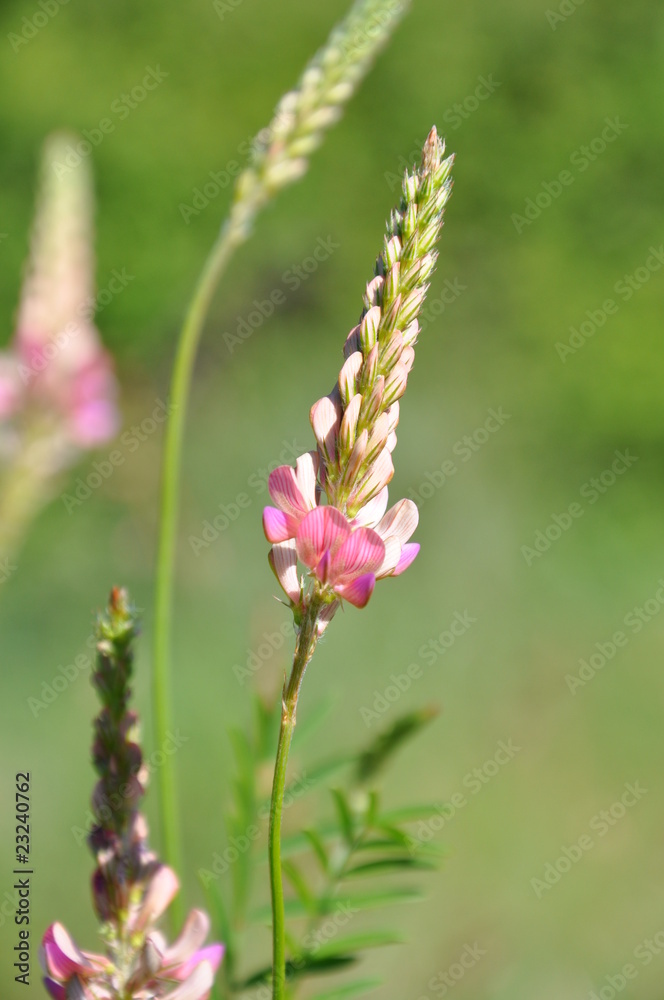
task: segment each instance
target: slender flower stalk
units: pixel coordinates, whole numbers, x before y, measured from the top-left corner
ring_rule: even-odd
[[[62,924],[56,922],[47,929],[42,942],[41,959],[45,974],[44,984],[53,1000],[207,1000],[224,950],[220,944],[204,945],[210,923],[204,911],[192,910],[177,941],[169,947],[155,925],[178,891],[179,883],[174,871],[162,863],[148,845],[146,822],[138,807],[146,789],[147,773],[138,741],[138,719],[129,706],[133,665],[133,644],[137,631],[137,620],[125,591],[113,589],[107,611],[98,620],[97,666],[93,680],[103,706],[94,725],[93,762],[99,778],[91,800],[95,823],[87,840],[97,863],[92,879],[92,893],[105,945],[105,955],[80,950]]]
[[[83,450],[94,448],[113,437],[119,420],[115,404],[116,386],[111,363],[94,325],[94,256],[92,246],[92,182],[86,162],[59,172],[70,136],[55,133],[45,143],[42,159],[41,177],[28,261],[20,299],[14,336],[7,351],[0,353],[0,470],[4,469],[0,491],[0,556],[9,554],[17,547],[28,524],[47,498],[58,475],[76,461]]]
[[[373,277],[366,287],[362,316],[345,341],[343,366],[333,390],[314,404],[309,415],[318,449],[300,456],[295,467],[282,466],[272,471],[267,484],[275,506],[264,509],[263,521],[266,537],[272,544],[269,562],[290,603],[298,633],[292,671],[284,690],[282,715],[273,785],[269,848],[273,925],[273,999],[283,1000],[285,993],[285,924],[280,845],[281,817],[288,757],[295,725],[297,703],[304,673],[320,636],[344,599],[360,609],[368,603],[377,579],[400,575],[415,559],[420,545],[408,542],[418,523],[417,506],[405,498],[386,512],[399,414],[399,400],[405,391],[419,331],[418,317],[438,255],[435,249],[451,187],[452,157],[444,158],[444,144],[433,127],[425,143],[420,167],[404,175],[401,202],[388,221],[384,243]],[[298,574],[298,562],[308,570],[307,578]]]
[[[307,66],[296,88],[283,97],[269,126],[260,132],[254,142],[252,162],[238,178],[230,213],[208,257],[192,299],[177,345],[170,393],[171,415],[167,425],[162,472],[160,521],[156,578],[154,641],[153,704],[157,740],[165,738],[171,720],[170,668],[171,622],[174,588],[179,483],[181,474],[184,431],[194,366],[204,322],[221,276],[237,247],[246,241],[262,208],[283,188],[299,179],[307,169],[309,156],[320,145],[327,130],[340,118],[344,108],[409,6],[409,0],[356,0],[345,20],[334,29],[326,44]],[[175,776],[170,760],[160,770],[160,815],[164,856],[175,865],[179,857]]]

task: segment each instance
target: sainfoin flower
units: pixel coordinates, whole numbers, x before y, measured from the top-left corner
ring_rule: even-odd
[[[389,484],[394,474],[393,458],[400,405],[414,361],[419,326],[418,317],[436,261],[436,243],[451,190],[452,157],[444,158],[444,145],[433,128],[424,146],[421,166],[404,177],[401,203],[391,216],[374,276],[366,287],[362,317],[345,340],[343,365],[334,389],[311,406],[310,419],[318,449],[298,458],[295,469],[283,465],[272,472],[267,483],[274,506],[264,508],[263,527],[271,546],[270,563],[298,619],[313,596],[319,607],[319,631],[323,629],[343,599],[360,608],[367,604],[377,579],[400,575],[414,561],[420,546],[409,541],[418,524],[418,509],[410,499],[402,499],[387,511]],[[306,593],[304,579],[298,574],[298,561],[309,571],[310,589]]]
[[[8,350],[0,355],[0,420],[12,419],[33,440],[36,432],[44,438],[52,467],[68,464],[78,450],[94,447],[110,439],[117,429],[116,386],[111,359],[103,347],[92,319],[95,308],[92,237],[92,198],[90,173],[85,159],[74,167],[64,166],[69,136],[55,133],[44,146],[41,180],[28,260],[19,305],[14,336]]]
[[[92,879],[93,901],[102,925],[105,955],[81,950],[60,922],[53,923],[44,934],[40,955],[46,989],[54,1000],[207,1000],[224,951],[223,944],[205,944],[210,922],[204,911],[192,909],[177,940],[170,947],[156,925],[179,890],[178,876],[149,849],[147,823],[138,808],[148,778],[139,743],[136,714],[128,708],[133,661],[132,643],[138,629],[135,615],[124,590],[114,589],[105,615],[100,616],[97,631],[97,665],[92,679],[103,705],[95,721],[93,761],[99,776],[91,801],[95,822],[87,840],[97,863]]]

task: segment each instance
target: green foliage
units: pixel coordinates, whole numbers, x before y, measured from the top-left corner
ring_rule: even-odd
[[[310,820],[303,829],[283,838],[283,872],[290,890],[284,906],[289,923],[287,975],[291,997],[306,979],[328,973],[341,973],[360,961],[367,949],[391,946],[402,940],[392,929],[355,928],[352,922],[367,912],[423,899],[421,888],[402,879],[438,868],[443,854],[437,845],[422,844],[409,834],[409,824],[435,813],[435,806],[427,804],[383,810],[379,791],[373,785],[412,736],[416,735],[438,713],[428,708],[404,715],[358,750],[317,762],[305,770],[306,781],[293,777],[289,789],[297,791]],[[270,980],[270,961],[254,971],[245,974],[242,960],[243,940],[253,924],[269,924],[271,913],[268,899],[251,906],[253,876],[261,858],[255,846],[263,840],[247,836],[249,831],[260,826],[264,834],[269,800],[261,783],[270,769],[279,723],[279,700],[270,706],[256,697],[253,729],[250,737],[235,729],[231,735],[236,765],[231,804],[226,823],[229,838],[251,840],[251,847],[238,855],[228,878],[205,888],[217,936],[228,944],[224,967],[224,997],[230,997]],[[320,1000],[358,996],[378,985],[375,979],[359,978],[319,995]],[[326,711],[315,708],[298,734],[300,747],[314,734]],[[332,777],[336,784],[314,803],[310,793],[326,786]]]

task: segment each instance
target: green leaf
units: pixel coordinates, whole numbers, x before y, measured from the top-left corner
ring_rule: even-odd
[[[410,887],[399,886],[362,893],[344,893],[342,897],[330,897],[319,901],[318,915],[323,916],[332,912],[338,907],[340,902],[360,910],[366,910],[403,903],[420,901],[425,897],[421,890]],[[311,914],[298,897],[285,900],[284,908],[287,916],[293,918],[307,917]],[[251,915],[251,919],[262,922],[269,923],[272,915],[270,905],[266,903],[256,908]]]
[[[345,1000],[366,994],[380,985],[382,981],[378,978],[373,977],[357,980],[344,984],[324,993],[317,994],[314,1000]]]
[[[402,823],[415,822],[421,820],[430,820],[432,817],[440,815],[441,809],[447,809],[446,804],[436,803],[425,803],[423,804],[403,807],[386,812],[381,818],[381,823],[396,826]]]
[[[331,956],[318,960],[312,956],[303,955],[286,962],[286,978],[290,980],[308,975],[340,971],[357,960],[355,956],[346,954]],[[272,972],[272,966],[266,966],[235,986],[237,991],[242,991],[270,980]]]
[[[417,733],[434,718],[439,714],[438,709],[430,706],[398,718],[389,729],[379,734],[367,748],[358,758],[355,773],[355,781],[361,784],[373,779],[386,764],[389,759],[403,743]]]
[[[314,829],[308,829],[303,831],[303,835],[310,845],[319,862],[324,873],[328,875],[329,869],[329,861],[326,849],[323,841],[318,832]]]
[[[431,862],[419,857],[403,856],[396,856],[389,858],[382,858],[363,863],[350,869],[345,872],[344,878],[379,875],[385,873],[398,872],[406,870],[435,870],[436,866]]]
[[[339,789],[331,789],[331,793],[334,799],[340,826],[344,838],[349,846],[353,846],[355,840],[354,821],[350,806],[344,793]]]
[[[322,945],[316,953],[316,958],[327,957],[333,955],[359,952],[369,948],[381,947],[403,943],[403,939],[391,931],[374,931],[335,939]]]

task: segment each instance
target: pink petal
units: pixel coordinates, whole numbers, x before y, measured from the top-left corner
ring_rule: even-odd
[[[334,588],[350,583],[355,578],[364,574],[374,574],[381,564],[385,556],[385,546],[382,540],[375,532],[368,528],[361,527],[352,532],[333,557],[330,572],[330,579]]]
[[[279,543],[295,536],[298,527],[299,519],[276,508],[267,506],[263,512],[263,527],[267,540],[272,543]]]
[[[304,502],[305,510],[313,509],[316,505],[316,483],[319,466],[319,457],[316,451],[309,451],[299,457],[296,462],[296,480],[301,492]]]
[[[400,559],[392,574],[393,576],[397,576],[404,572],[409,567],[416,557],[420,549],[420,545],[417,543],[409,543],[403,546]]]
[[[222,944],[215,943],[199,949],[184,964],[169,973],[178,979],[184,980],[190,976],[198,965],[204,962],[209,963],[214,974],[221,963],[225,949]]]
[[[353,492],[349,504],[362,507],[377,495],[390,481],[394,473],[394,468],[390,452],[386,447],[377,458],[366,477],[358,488]]]
[[[341,405],[328,396],[326,396],[316,402],[312,407],[310,413],[310,420],[314,434],[323,455],[327,461],[332,461],[336,454],[336,440],[341,417]]]
[[[379,522],[386,510],[389,493],[387,485],[371,500],[360,509],[353,521],[353,525],[373,527]]]
[[[326,549],[330,549],[333,555],[341,546],[346,538],[350,535],[351,529],[346,519],[335,507],[318,507],[307,515],[300,524],[297,534],[297,552],[300,559],[306,566],[313,569],[319,562]]]
[[[399,562],[402,551],[402,545],[395,536],[391,536],[385,540],[385,557],[376,575],[377,580],[393,574],[394,571]]]
[[[268,555],[270,565],[281,587],[293,602],[298,602],[300,595],[300,587],[297,570],[297,555],[295,538],[273,546]]]
[[[373,573],[368,573],[356,578],[351,582],[345,585],[339,585],[335,588],[335,592],[341,597],[347,600],[356,607],[361,608],[365,607],[369,600],[373,591],[375,584],[375,577]]]
[[[42,944],[46,967],[53,977],[63,980],[71,978],[74,974],[89,975],[96,970],[96,967],[78,947],[62,924],[54,923],[45,932]]]
[[[49,977],[44,977],[42,981],[44,986],[50,995],[55,1000],[66,1000],[65,988],[63,984],[57,982]]]
[[[268,480],[268,487],[270,495],[276,506],[285,513],[295,517],[299,520],[306,512],[308,508],[292,467],[287,465],[283,465],[273,470],[270,474]]]
[[[339,388],[342,399],[347,407],[351,399],[356,393],[356,379],[363,364],[364,358],[361,351],[355,350],[347,359],[342,367],[338,380]]]
[[[167,908],[179,889],[179,882],[174,872],[167,865],[162,865],[156,872],[149,883],[135,920],[133,930],[143,930],[152,925],[162,914]]]
[[[163,960],[163,967],[167,968],[173,965],[180,965],[190,959],[203,945],[209,931],[210,921],[206,913],[194,908],[188,915],[181,933],[171,947],[166,950]]]
[[[212,986],[214,981],[214,972],[211,964],[207,961],[203,961],[195,969],[189,978],[178,986],[175,990],[166,995],[162,1000],[204,1000]]]
[[[403,499],[393,506],[384,516],[375,528],[376,531],[384,540],[391,536],[396,536],[401,545],[405,544],[412,535],[417,527],[419,518],[419,512],[415,503],[409,499]]]
[[[76,444],[83,448],[92,448],[113,438],[118,428],[119,418],[115,406],[109,400],[89,400],[76,406],[71,415],[71,428],[73,437]]]

